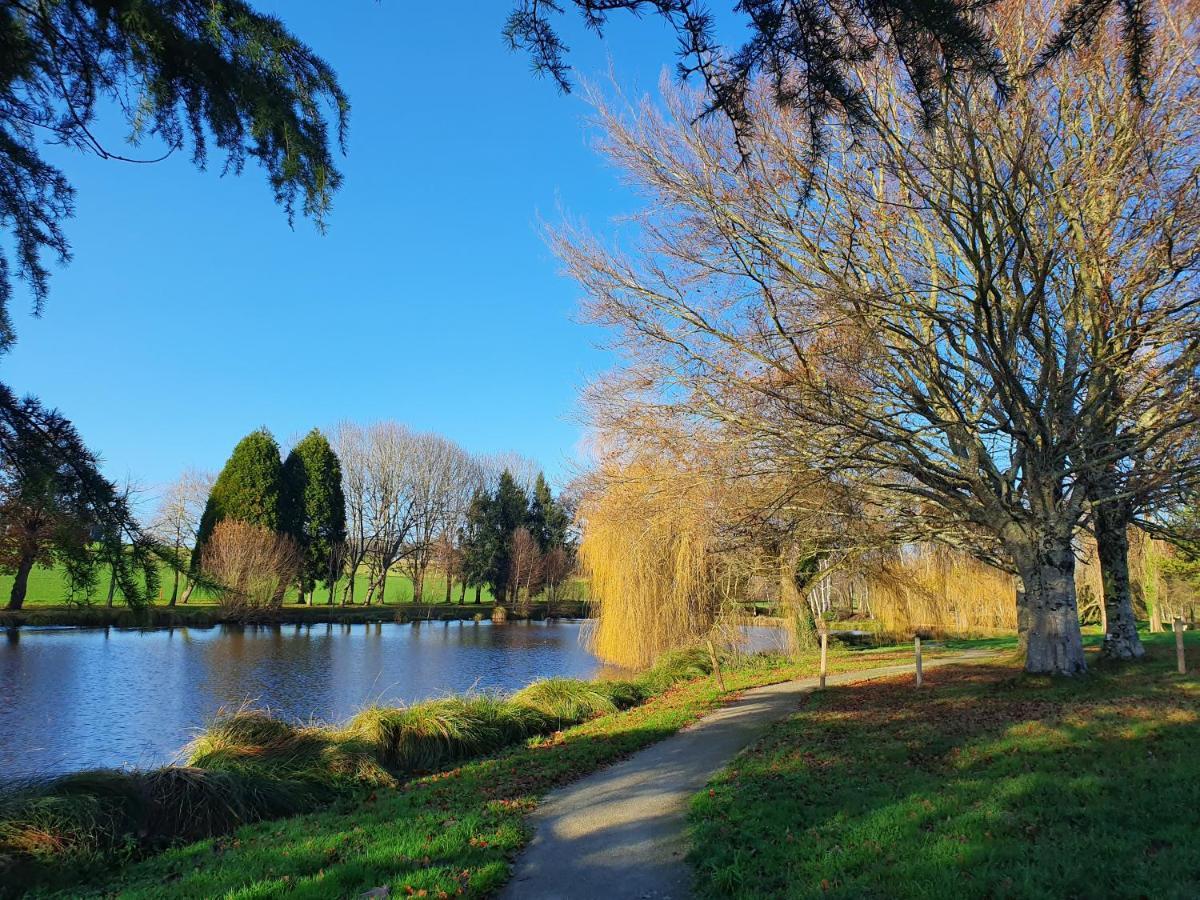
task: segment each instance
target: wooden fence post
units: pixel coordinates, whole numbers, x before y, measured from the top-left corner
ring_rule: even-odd
[[[714,674],[716,678],[719,690],[722,694],[726,692],[726,688],[720,664],[719,658],[715,650],[713,642],[709,638],[707,645]]]
[[[915,686],[918,688],[922,687],[923,681],[922,656],[922,648],[920,634],[914,636],[915,648]]]
[[[822,689],[826,688],[828,632],[823,627],[820,632],[820,660],[819,687]]]
[[[1173,621],[1173,629],[1175,633],[1175,638],[1177,657],[1177,665],[1178,673],[1182,675],[1186,673],[1186,665],[1184,645],[1184,622],[1181,616],[1176,616]]]

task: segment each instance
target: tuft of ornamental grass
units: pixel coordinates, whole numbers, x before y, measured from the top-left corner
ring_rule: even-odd
[[[651,694],[662,693],[678,683],[689,680],[709,676],[712,672],[712,663],[707,651],[702,648],[691,648],[665,653],[657,660],[654,666],[639,677],[638,682]]]
[[[595,682],[596,689],[606,695],[618,710],[629,709],[646,701],[652,694],[642,682],[627,680],[613,679]]]
[[[618,706],[600,683],[568,678],[551,678],[531,684],[511,697],[511,703],[532,709],[555,721],[560,725],[575,724],[602,714],[615,712]]]
[[[390,768],[405,772],[426,772],[475,756],[491,752],[545,730],[546,724],[542,718],[497,697],[485,695],[466,698],[451,697],[401,708],[369,707],[359,712],[346,729],[374,747],[377,758]]]
[[[296,726],[273,718],[264,711],[243,709],[217,718],[185,751],[187,765],[193,768],[227,772],[263,778],[293,780],[334,790],[362,787],[391,787],[397,784],[396,779],[379,763],[373,745],[352,732],[329,730],[315,726]]]
[[[247,823],[299,814],[325,798],[325,793],[309,783],[269,778],[250,773],[173,766],[150,771],[100,770],[77,773],[49,780],[28,782],[0,796],[0,871],[5,875],[0,895],[20,891],[36,880],[51,882],[115,856],[129,855],[230,832]]]

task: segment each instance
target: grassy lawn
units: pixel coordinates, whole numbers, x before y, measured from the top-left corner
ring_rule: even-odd
[[[50,568],[35,567],[30,574],[26,607],[63,604],[68,596],[62,570],[58,567]],[[412,580],[399,572],[391,572],[388,576],[384,600],[389,603],[411,602],[413,598]],[[425,602],[440,603],[444,601],[446,582],[441,574],[431,571],[426,575],[425,590]],[[161,566],[159,603],[165,605],[170,595],[173,575],[168,567]],[[110,577],[106,571],[99,579],[91,600],[93,604],[103,605],[107,599]],[[364,572],[356,575],[355,594],[356,602],[361,604],[366,597],[369,578]],[[6,603],[11,593],[13,576],[0,574],[0,608]],[[216,601],[202,589],[196,589],[189,601],[189,606],[213,605]],[[319,586],[315,601],[318,606],[328,601],[328,590]],[[337,587],[335,602],[339,602],[347,580],[342,578]],[[490,591],[484,586],[481,598],[484,603],[492,603]],[[460,589],[456,583],[452,590],[453,603],[458,601]],[[470,605],[474,600],[474,588],[468,588],[466,602]],[[285,600],[289,605],[296,601],[295,592],[291,590]],[[119,591],[113,602],[124,605]]]
[[[510,859],[530,837],[523,819],[544,793],[671,734],[723,702],[710,677],[681,684],[638,707],[523,743],[509,750],[407,783],[398,789],[378,789],[364,801],[343,802],[322,812],[244,827],[232,835],[178,847],[126,867],[115,879],[91,888],[97,895],[118,893],[121,897],[347,897],[386,885],[395,897],[411,892],[426,896],[485,895],[506,881]],[[808,657],[785,665],[752,657],[726,676],[732,690],[814,673],[815,659]],[[830,659],[830,671],[850,671],[908,661],[909,653],[903,650],[834,651]],[[78,885],[67,892],[71,896],[87,895]]]
[[[694,799],[691,821],[698,896],[710,897],[1187,897],[1200,894],[1200,679],[1175,674],[1173,635],[1145,636],[1152,659],[1142,664],[1105,667],[1090,659],[1092,674],[1076,683],[1024,677],[1014,665],[980,665],[931,669],[920,693],[906,677],[837,689],[812,697],[803,712],[775,727]],[[1200,634],[1188,633],[1190,665],[1200,664]]]

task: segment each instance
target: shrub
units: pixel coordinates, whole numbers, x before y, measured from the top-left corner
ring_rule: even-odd
[[[256,525],[234,520],[226,520],[217,524],[203,550],[202,565],[204,573],[220,585],[218,596],[224,613],[240,618],[252,618],[257,611],[276,608],[282,604],[286,587],[295,580],[301,561],[301,556],[294,542],[287,536]]]

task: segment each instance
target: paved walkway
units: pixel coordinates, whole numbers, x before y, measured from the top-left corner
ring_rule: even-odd
[[[499,896],[505,900],[682,900],[690,895],[691,872],[683,857],[687,850],[684,832],[689,799],[718,771],[759,735],[765,726],[798,710],[803,697],[817,686],[817,679],[806,679],[746,690],[741,697],[674,735],[622,761],[549,794],[531,817],[536,833],[515,866],[513,878]],[[829,676],[830,686],[912,672],[913,666],[895,666]],[[985,654],[963,654],[956,657],[925,661],[925,667],[978,659]]]

